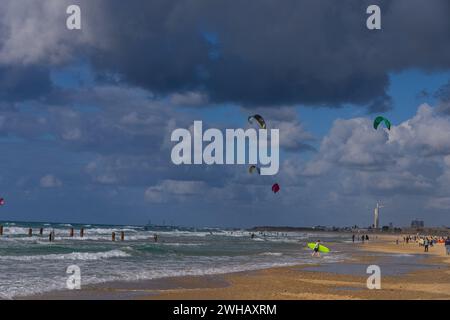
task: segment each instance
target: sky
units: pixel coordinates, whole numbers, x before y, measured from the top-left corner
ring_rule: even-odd
[[[348,1],[315,0],[252,0],[234,4],[224,0],[68,1],[3,0],[0,5],[0,194],[7,202],[0,209],[0,220],[44,221],[119,224],[170,224],[188,226],[248,227],[260,225],[295,226],[368,226],[372,224],[374,206],[382,202],[381,224],[408,225],[415,218],[434,226],[450,225],[450,44],[450,3],[446,0]],[[280,170],[276,176],[249,175],[246,165],[174,165],[171,160],[171,132],[177,128],[191,128],[195,120],[202,120],[205,128],[249,128],[247,117],[253,114],[262,114],[268,127],[280,129]],[[73,3],[81,7],[82,30],[68,30],[66,8]],[[368,30],[366,8],[372,4],[380,5],[382,30]],[[392,121],[392,130],[372,128],[373,119],[380,114]],[[282,190],[274,195],[270,187],[276,181]]]

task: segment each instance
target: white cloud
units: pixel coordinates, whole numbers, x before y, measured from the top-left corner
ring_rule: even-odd
[[[319,157],[325,161],[344,166],[365,168],[369,169],[381,166],[386,163],[386,146],[388,139],[388,134],[382,130],[375,131],[372,127],[371,120],[363,118],[354,118],[356,119],[345,120],[339,119],[335,121],[328,135],[323,140],[321,144]]]
[[[207,186],[205,182],[201,181],[191,181],[169,180],[163,180],[160,184],[147,188],[144,195],[146,200],[150,202],[161,202],[172,199],[183,200],[190,196],[200,195],[205,192]]]
[[[40,180],[40,186],[44,188],[55,188],[60,187],[63,185],[61,181],[55,176],[51,174],[50,174],[43,176]]]
[[[450,154],[450,123],[449,118],[440,114],[433,108],[427,104],[422,104],[418,109],[417,113],[413,118],[406,121],[397,126],[394,126],[389,136],[389,142],[396,148],[400,148],[405,152],[418,152],[418,156],[445,155]]]
[[[66,10],[71,1],[42,1],[38,2],[30,0],[2,0],[0,7],[0,38],[2,44],[0,48],[0,64],[19,64],[24,65],[44,62],[57,64],[71,58],[74,53],[73,49],[78,44],[94,43],[89,32],[68,32],[65,22],[67,17]]]
[[[450,191],[445,191],[450,178],[450,118],[441,115],[431,106],[425,104],[418,107],[417,114],[413,117],[397,125],[394,123],[390,131],[384,128],[374,130],[372,126],[372,119],[362,118],[357,118],[346,120],[339,119],[335,121],[328,135],[323,138],[318,154],[302,168],[302,175],[316,177],[318,186],[330,184],[337,188],[336,192],[349,195],[366,195],[390,197],[398,195],[409,197],[413,194],[424,196],[432,194],[450,195]]]
[[[175,93],[169,96],[169,103],[175,106],[185,106],[190,107],[205,106],[207,105],[209,101],[208,96],[204,94],[199,92],[195,92],[191,91],[192,92],[180,93]]]

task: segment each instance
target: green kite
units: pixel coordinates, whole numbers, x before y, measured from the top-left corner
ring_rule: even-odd
[[[381,122],[384,122],[385,125],[388,130],[390,130],[391,126],[391,124],[389,120],[381,116],[379,116],[375,118],[373,125],[374,129],[377,129]]]

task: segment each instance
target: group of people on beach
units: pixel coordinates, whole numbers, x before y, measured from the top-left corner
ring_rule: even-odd
[[[424,251],[427,252],[429,251],[429,247],[433,247],[434,246],[438,243],[444,244],[446,250],[446,254],[450,256],[450,237],[445,238],[443,237],[423,236],[425,237],[419,237],[418,241],[417,241],[419,246],[423,246],[424,247]]]
[[[354,233],[352,236],[352,241],[354,244],[355,240],[360,240],[363,244],[365,241],[369,241],[369,236],[367,234],[359,236],[360,235],[356,236]]]
[[[424,252],[429,252],[429,248],[434,246],[439,243],[444,245],[446,250],[446,254],[450,256],[450,236],[445,237],[441,236],[434,236],[430,235],[426,236],[420,235],[405,235],[407,236],[403,236],[403,242],[407,244],[412,243],[412,242],[417,243],[419,247],[424,247]],[[395,243],[399,244],[399,239],[397,239]]]

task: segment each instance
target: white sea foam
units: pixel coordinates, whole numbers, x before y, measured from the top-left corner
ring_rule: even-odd
[[[207,244],[205,243],[186,243],[168,242],[161,242],[157,244],[167,246],[184,247],[192,247],[203,246]]]
[[[127,228],[123,228],[117,227],[119,228],[92,228],[86,229],[84,230],[85,234],[110,234],[113,232],[122,232],[120,231],[127,232],[131,232],[133,233],[138,232],[134,229]]]
[[[19,235],[24,234],[22,235],[28,234],[28,228],[18,227],[5,227],[4,230],[4,235]]]
[[[255,241],[268,241],[266,239],[262,238],[261,238],[256,237],[251,240]]]
[[[260,253],[260,255],[271,256],[282,256],[283,254],[284,253],[276,252],[262,252],[264,253]]]
[[[0,256],[0,260],[28,261],[39,260],[95,260],[112,258],[117,257],[128,257],[131,255],[123,251],[115,249],[116,250],[112,250],[103,252],[74,252],[66,254],[54,254],[40,255],[18,256]]]
[[[103,275],[99,272],[95,275],[89,275],[83,274],[82,279],[83,285],[95,284],[113,281],[130,281],[156,279],[161,278],[183,276],[196,276],[218,274],[224,274],[228,273],[262,269],[271,267],[288,266],[295,263],[270,263],[257,265],[251,263],[247,264],[226,266],[216,266],[200,268],[188,268],[177,269],[161,267],[157,269],[144,269],[131,271],[121,270],[112,275]],[[66,277],[57,276],[50,279],[37,279],[34,281],[29,281],[26,279],[22,279],[7,287],[0,284],[0,298],[5,299],[12,299],[16,297],[31,295],[58,290],[66,289]]]

